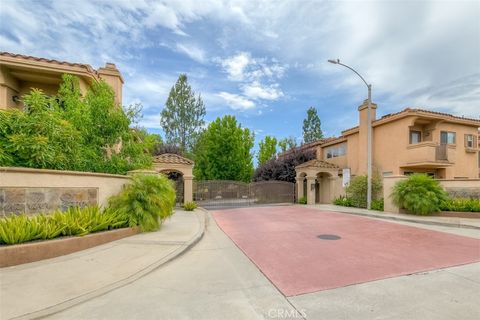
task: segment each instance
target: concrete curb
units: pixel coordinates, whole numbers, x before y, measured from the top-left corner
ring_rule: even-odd
[[[352,212],[339,210],[325,209],[312,206],[312,208],[319,210],[324,210],[348,214],[362,216],[371,218],[375,218],[387,220],[399,221],[415,223],[423,224],[428,225],[435,225],[442,226],[459,228],[474,229],[480,230],[480,227],[461,223],[453,223],[437,221],[425,220],[419,220],[411,218],[398,217],[390,216],[384,216],[367,213],[359,212]]]
[[[196,245],[202,238],[205,232],[207,216],[203,210],[197,210],[192,213],[196,215],[199,222],[199,227],[195,235],[186,243],[162,258],[131,275],[123,279],[121,279],[106,286],[89,292],[74,298],[41,310],[15,317],[10,319],[40,319],[67,309],[92,299],[129,284],[139,279],[180,256]]]

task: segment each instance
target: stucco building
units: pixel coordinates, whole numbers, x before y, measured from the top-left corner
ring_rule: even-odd
[[[62,74],[71,74],[79,77],[80,89],[84,94],[93,81],[103,80],[112,87],[115,94],[115,103],[122,104],[122,89],[124,81],[120,72],[113,63],[108,63],[103,67],[96,70],[87,64],[73,63],[29,56],[4,52],[0,52],[0,109],[15,108],[22,108],[21,97],[33,88],[41,89],[45,93],[49,95],[53,95],[57,93],[61,80]]]
[[[383,177],[407,175],[413,173],[426,173],[437,179],[478,179],[480,159],[479,148],[479,135],[480,119],[465,118],[437,112],[408,108],[396,113],[386,115],[376,119],[376,105],[372,103],[372,125],[373,171]],[[367,173],[367,101],[359,107],[359,125],[343,131],[340,137],[324,139],[302,146],[316,151],[317,158],[296,167],[298,197],[306,196],[308,203],[329,203],[336,197],[344,193],[343,174],[350,174],[350,176],[363,175]]]

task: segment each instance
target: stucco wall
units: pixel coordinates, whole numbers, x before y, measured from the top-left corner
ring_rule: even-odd
[[[474,193],[477,197],[480,192],[480,179],[445,179],[441,180],[437,180],[440,184],[447,192],[451,194],[456,193],[458,194],[462,191],[470,192],[472,197]],[[395,176],[384,177],[383,181],[384,211],[398,213],[400,209],[393,204],[390,198],[394,185],[399,181],[405,180],[408,177],[401,175]]]
[[[5,167],[0,167],[0,189],[15,188],[21,189],[36,188],[43,188],[43,190],[51,188],[61,188],[78,189],[83,188],[86,190],[93,189],[97,189],[97,201],[99,205],[103,206],[107,204],[109,197],[121,191],[123,185],[129,182],[131,178],[127,176],[71,171],[63,171],[40,169]]]

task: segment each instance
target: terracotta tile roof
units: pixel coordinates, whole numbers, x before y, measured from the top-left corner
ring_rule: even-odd
[[[296,168],[312,167],[321,168],[334,169],[338,169],[340,168],[336,165],[323,160],[314,159],[309,161],[308,161],[297,166]]]
[[[194,163],[192,160],[188,159],[176,154],[172,154],[166,153],[167,154],[162,154],[154,157],[153,163],[157,163],[178,164],[182,164],[193,165]]]
[[[6,52],[0,52],[0,56],[7,57],[24,59],[25,60],[35,61],[42,62],[51,63],[61,65],[84,68],[89,72],[93,74],[98,77],[98,74],[96,70],[88,64],[77,63],[73,63],[69,62],[43,58],[26,55],[12,53]]]
[[[409,107],[401,111],[395,113],[391,113],[383,116],[379,119],[375,120],[377,121],[391,117],[402,113],[419,112],[437,115],[443,116],[449,118],[460,120],[466,120],[480,122],[480,119],[471,118],[460,116],[456,116],[451,114],[423,109],[419,108],[411,108]]]
[[[400,114],[407,113],[413,113],[418,112],[430,114],[434,115],[438,115],[449,118],[457,120],[463,120],[479,122],[480,124],[480,119],[471,118],[460,116],[456,116],[451,114],[433,111],[419,108],[407,108],[398,112],[387,114],[378,119],[375,120],[371,123],[375,123],[379,121],[393,117]],[[359,128],[358,124],[357,126],[343,130],[342,133],[345,132],[355,129]]]
[[[278,154],[279,157],[283,157],[292,153],[296,151],[299,151],[308,149],[316,147],[317,146],[330,142],[343,137],[327,137],[329,138],[324,138],[308,143],[299,146]]]

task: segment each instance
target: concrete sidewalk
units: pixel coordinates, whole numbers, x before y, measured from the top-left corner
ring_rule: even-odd
[[[198,209],[194,213],[177,210],[175,214],[163,224],[160,230],[156,232],[140,234],[82,251],[60,257],[17,266],[0,269],[0,319],[28,319],[40,317],[65,309],[130,283],[136,280],[181,254],[200,240],[203,235],[205,227],[205,213]]]
[[[461,228],[480,229],[480,219],[470,218],[447,217],[429,216],[420,216],[377,211],[358,208],[340,206],[325,204],[309,205],[309,207],[321,210],[340,212],[383,219],[417,223],[429,225],[435,225]]]

